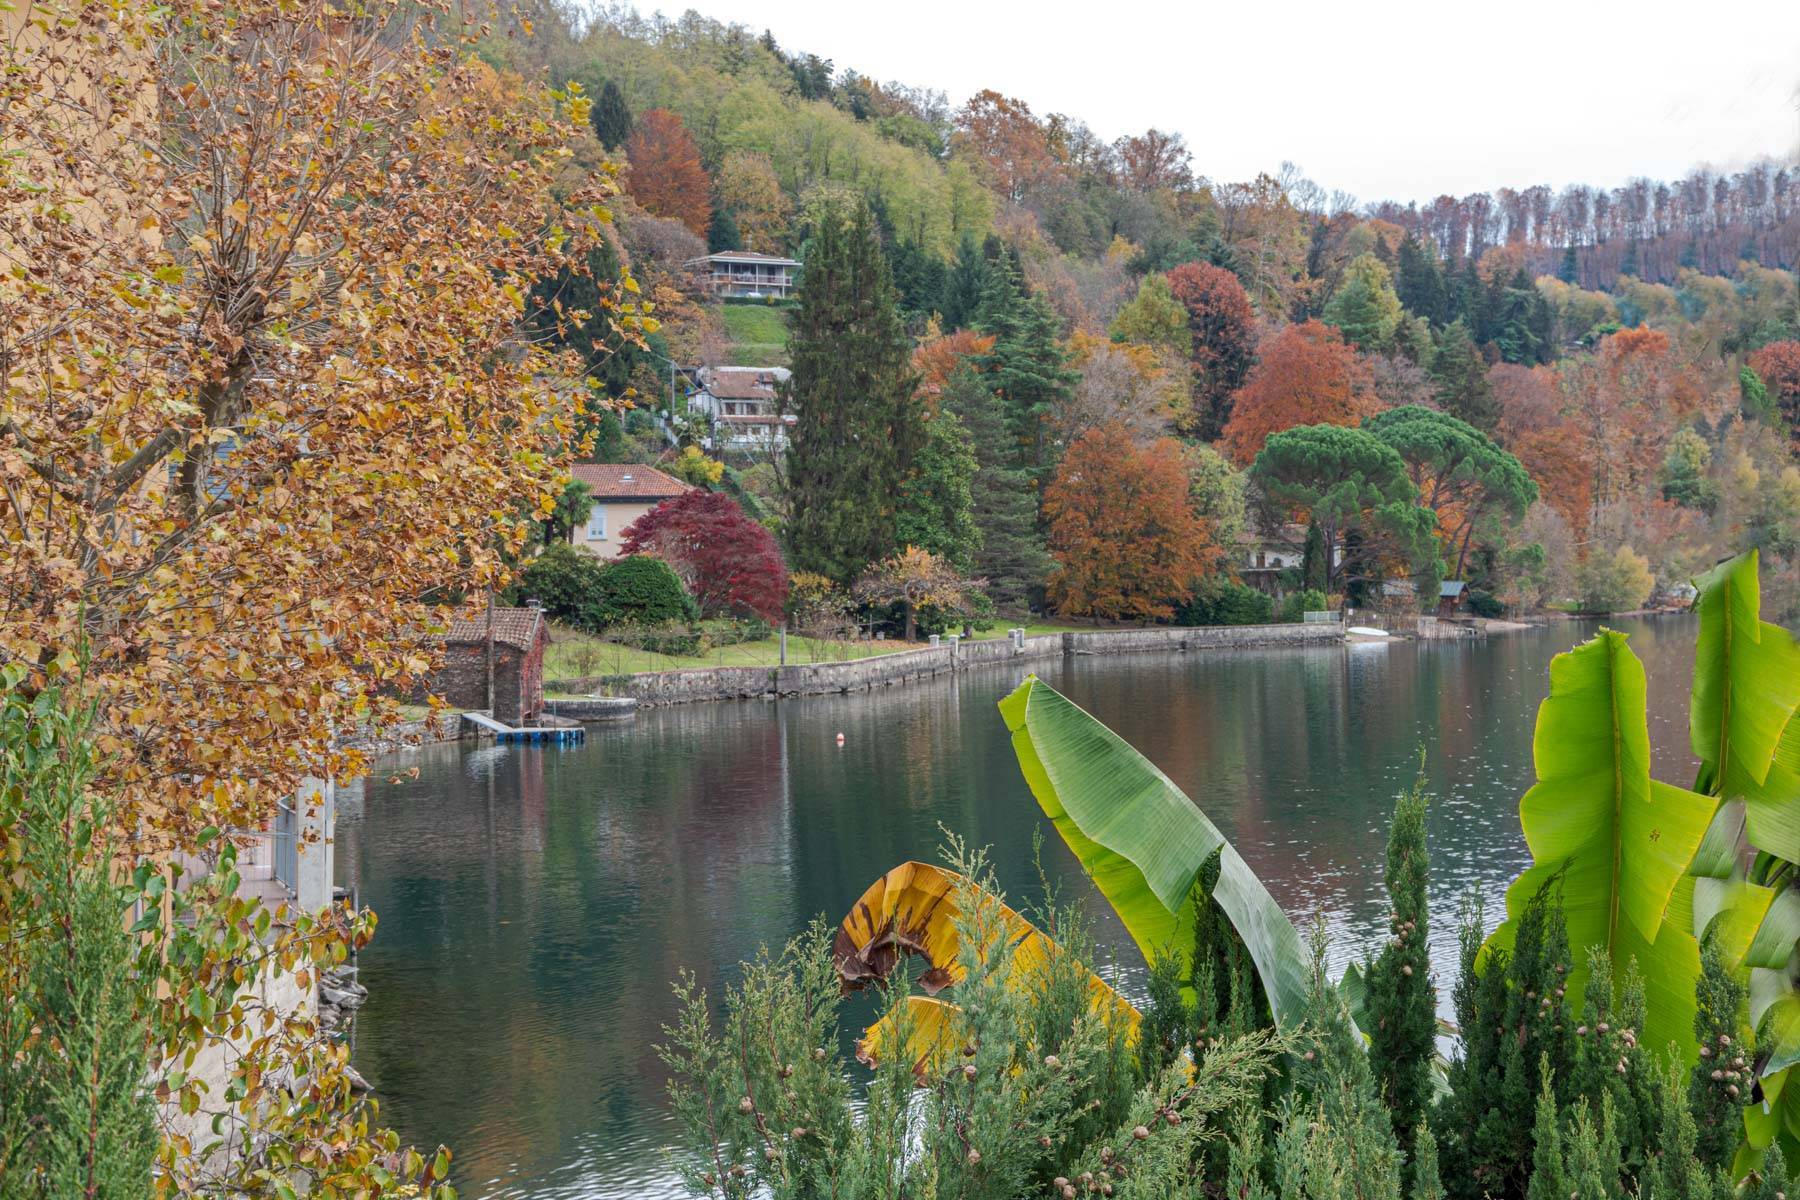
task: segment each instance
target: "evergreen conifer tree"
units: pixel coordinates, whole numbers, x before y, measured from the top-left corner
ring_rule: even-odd
[[[1545,1065],[1540,1072],[1543,1077],[1536,1108],[1532,1134],[1532,1171],[1526,1195],[1528,1200],[1566,1200],[1570,1185],[1564,1173],[1565,1154],[1562,1142],[1559,1109],[1549,1069]]]
[[[1302,557],[1302,582],[1304,588],[1324,592],[1328,589],[1328,565],[1323,533],[1315,520],[1309,523]]]
[[[1342,994],[1327,978],[1324,967],[1325,935],[1322,920],[1314,929],[1312,981],[1307,1010],[1299,1035],[1301,1053],[1293,1068],[1294,1094],[1285,1110],[1288,1127],[1283,1134],[1283,1195],[1360,1197],[1364,1200],[1399,1200],[1401,1193],[1401,1154],[1366,1054],[1345,1009]],[[1303,1180],[1303,1190],[1296,1192],[1292,1184]]]
[[[1039,591],[1054,565],[1039,532],[1034,498],[1024,473],[1013,466],[999,399],[966,363],[953,373],[940,401],[940,410],[954,413],[960,420],[974,450],[977,467],[970,485],[972,507],[981,536],[974,555],[974,573],[988,580],[987,590],[996,605],[1007,611],[1021,611]]]
[[[1443,409],[1485,432],[1492,432],[1499,416],[1497,405],[1487,378],[1487,366],[1465,322],[1459,318],[1446,326],[1439,332],[1430,370]]]
[[[857,203],[847,213],[842,205],[827,205],[810,240],[792,324],[791,346],[792,374],[784,389],[785,406],[796,417],[785,465],[785,487],[791,515],[787,528],[791,565],[846,583],[897,549],[894,513],[924,435],[923,411],[910,361],[911,346],[898,316],[888,272],[866,205]]]
[[[1413,1132],[1413,1157],[1410,1163],[1411,1185],[1408,1194],[1412,1200],[1444,1200],[1446,1194],[1441,1178],[1436,1140],[1428,1124],[1422,1122]]]
[[[896,531],[899,544],[919,547],[946,560],[961,573],[972,571],[982,539],[974,517],[972,483],[978,471],[978,459],[968,434],[956,412],[942,409],[926,419],[925,440],[915,460],[913,473],[902,485],[896,519]]]
[[[980,247],[972,236],[965,235],[958,244],[955,256],[943,278],[942,293],[937,306],[943,329],[948,332],[974,325],[990,280],[991,268]]]
[[[1068,367],[1058,339],[1059,321],[1041,296],[1029,291],[1012,265],[1010,255],[1002,255],[994,265],[975,322],[978,329],[996,340],[990,350],[969,360],[984,375],[984,383],[999,396],[1012,450],[1012,466],[1023,471],[1039,499],[1061,456],[1050,425],[1053,414],[1069,402],[1079,375]]]
[[[1558,271],[1558,277],[1562,282],[1572,285],[1577,285],[1579,278],[1579,268],[1577,250],[1572,240],[1566,245]]]
[[[1699,1047],[1699,1058],[1689,1077],[1689,1105],[1696,1128],[1695,1157],[1701,1163],[1714,1169],[1729,1169],[1743,1129],[1741,1111],[1748,1099],[1754,1079],[1740,1037],[1739,1012],[1744,1003],[1745,990],[1731,971],[1715,938],[1708,936],[1701,946],[1701,974],[1696,986],[1697,1007],[1694,1028]]]
[[[1401,302],[1407,310],[1435,324],[1440,324],[1447,319],[1444,281],[1435,254],[1409,233],[1401,242],[1397,254],[1395,289]]]
[[[624,145],[631,132],[632,116],[621,91],[615,82],[607,80],[602,86],[590,109],[590,123],[597,139],[607,150],[616,150]]]
[[[1428,863],[1425,823],[1427,804],[1422,771],[1410,790],[1399,798],[1390,829],[1384,880],[1390,903],[1390,939],[1368,971],[1369,1055],[1397,1140],[1410,1161],[1415,1156],[1412,1137],[1429,1112],[1433,1089],[1431,1077],[1436,1035],[1436,993],[1431,981],[1427,901]]]
[[[1572,1106],[1572,1121],[1569,1127],[1563,1176],[1568,1195],[1576,1200],[1626,1200],[1621,1180],[1621,1157],[1610,1096],[1600,1098],[1598,1116],[1587,1099],[1577,1099]]]
[[[1755,1174],[1747,1181],[1737,1200],[1785,1200],[1789,1180],[1784,1154],[1777,1141],[1767,1148]]]

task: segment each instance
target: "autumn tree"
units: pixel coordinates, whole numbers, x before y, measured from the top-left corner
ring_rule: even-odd
[[[1066,445],[1094,426],[1115,422],[1125,425],[1139,441],[1151,441],[1167,433],[1176,407],[1184,407],[1188,392],[1183,366],[1138,344],[1107,342],[1079,330],[1069,339],[1070,363],[1080,374],[1071,397],[1051,418],[1058,439]]]
[[[697,236],[705,237],[712,220],[711,183],[702,164],[697,144],[677,114],[667,109],[659,108],[645,111],[636,122],[624,146],[628,165],[625,180],[626,189],[645,210],[657,216],[678,220]]]
[[[779,621],[788,592],[788,573],[778,543],[766,527],[748,517],[730,496],[698,489],[658,504],[623,530],[621,555],[650,554],[668,563],[705,616],[758,617],[767,621]]]
[[[1767,396],[1785,423],[1796,452],[1800,454],[1800,341],[1784,340],[1765,345],[1750,357],[1749,364],[1766,391]]]
[[[1070,615],[1139,620],[1165,619],[1222,560],[1210,523],[1195,514],[1188,500],[1189,481],[1179,442],[1166,438],[1148,447],[1138,447],[1126,429],[1112,425],[1094,428],[1071,445],[1044,499],[1050,549],[1059,564],[1049,583],[1049,600],[1058,611]]]
[[[898,496],[924,438],[923,410],[910,360],[910,343],[901,325],[887,268],[867,205],[828,204],[809,243],[791,329],[792,375],[784,386],[784,404],[797,417],[784,465],[785,491],[791,514],[785,534],[794,567],[849,584],[871,563],[890,557],[896,547],[895,513]]]
[[[1339,286],[1325,306],[1323,317],[1325,322],[1339,329],[1348,342],[1367,351],[1383,353],[1392,348],[1396,331],[1403,316],[1403,309],[1387,265],[1373,254],[1365,253],[1351,261]]]
[[[998,193],[1011,200],[1022,200],[1029,190],[1055,175],[1059,169],[1044,129],[1025,102],[986,89],[970,99],[955,115],[955,130],[951,142],[953,152],[966,155],[978,163]]]
[[[993,349],[994,339],[969,329],[961,329],[924,340],[913,350],[912,365],[919,376],[921,390],[928,396],[941,393],[956,370],[968,358],[982,355]]]
[[[1657,470],[1665,456],[1669,439],[1703,403],[1699,383],[1689,368],[1677,358],[1668,335],[1648,328],[1631,328],[1605,338],[1595,353],[1564,364],[1560,374],[1561,391],[1589,478],[1590,511],[1595,515],[1610,507],[1629,504],[1655,488]]]
[[[1285,328],[1264,342],[1259,360],[1232,401],[1232,416],[1222,433],[1225,451],[1241,464],[1253,462],[1269,435],[1296,426],[1320,424],[1355,426],[1379,407],[1368,370],[1335,329],[1314,320]]]
[[[1192,343],[1187,310],[1174,293],[1167,274],[1151,273],[1141,281],[1135,294],[1116,314],[1109,329],[1114,339],[1187,355]]]
[[[1170,293],[1186,310],[1188,337],[1184,350],[1194,375],[1193,410],[1182,422],[1184,430],[1204,440],[1216,440],[1231,419],[1233,395],[1243,386],[1257,357],[1255,317],[1246,292],[1233,273],[1208,263],[1184,263],[1170,271],[1167,276]]]
[[[1289,521],[1305,521],[1316,527],[1321,538],[1329,592],[1382,578],[1391,568],[1409,572],[1426,556],[1435,554],[1431,536],[1437,524],[1435,513],[1417,504],[1417,493],[1401,455],[1366,429],[1311,424],[1271,434],[1249,470],[1249,481],[1259,499],[1265,528]]]
[[[910,545],[896,555],[872,565],[852,586],[852,595],[859,603],[871,605],[900,605],[902,612],[904,641],[916,640],[919,613],[925,609],[936,609],[954,620],[971,618],[982,605],[980,594],[983,580],[966,578],[943,558]]]
[[[717,184],[718,200],[722,210],[731,214],[739,234],[742,250],[775,255],[781,251],[792,214],[792,206],[767,156],[747,151],[734,151],[726,156],[718,171]]]
[[[374,0],[348,31],[339,5],[313,0],[103,5],[34,5],[32,34],[0,40],[0,142],[13,150],[0,195],[0,663],[14,692],[39,696],[80,676],[98,788],[112,800],[118,853],[157,866],[176,854],[222,856],[218,830],[264,827],[305,777],[355,779],[366,762],[345,736],[398,721],[398,697],[426,675],[449,612],[420,598],[466,595],[473,606],[502,580],[561,489],[573,432],[569,402],[549,382],[581,372],[534,342],[520,326],[531,284],[587,261],[604,225],[611,178],[573,170],[568,151],[588,117],[586,99],[497,76],[455,40],[416,35],[440,6]],[[156,1073],[232,1044],[230,1077],[212,1089],[224,1123],[256,1123],[258,1148],[214,1157],[164,1147],[169,1191],[264,1196],[280,1185],[324,1197],[431,1184],[428,1165],[406,1166],[345,1083],[346,1049],[283,1023],[250,1031],[242,983],[272,965],[311,972],[367,938],[368,921],[341,909],[315,915],[267,961],[241,900],[188,879],[195,922],[157,936],[189,937],[164,1000],[186,1013],[153,1049]],[[589,321],[619,319],[619,290],[610,279]],[[170,1079],[169,1104],[199,1103],[199,1082]],[[306,1078],[301,1095],[269,1082]]]

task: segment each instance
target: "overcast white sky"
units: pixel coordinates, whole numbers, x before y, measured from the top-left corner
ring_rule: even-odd
[[[1636,174],[1668,179],[1702,163],[1728,168],[1760,155],[1793,153],[1800,142],[1800,0],[1705,0],[1596,3],[1592,0],[1406,0],[1384,3],[1323,3],[1318,0],[1199,0],[1189,3],[982,3],[977,0],[692,0],[706,16],[772,30],[785,49],[816,53],[875,78],[943,89],[955,105],[985,86],[1022,98],[1040,115],[1060,111],[1084,120],[1105,139],[1155,126],[1184,134],[1200,174],[1238,180],[1292,159],[1325,188],[1351,191],[1360,201],[1417,199],[1538,183],[1615,185]]]

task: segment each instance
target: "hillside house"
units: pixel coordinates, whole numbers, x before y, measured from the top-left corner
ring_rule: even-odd
[[[711,294],[721,297],[765,298],[787,299],[795,288],[801,263],[794,259],[746,251],[724,251],[689,260],[683,266],[700,276]]]
[[[491,716],[508,725],[521,725],[543,711],[543,658],[549,642],[548,622],[538,607],[497,607],[492,610],[492,625],[494,693]],[[489,613],[481,610],[470,617],[455,620],[445,635],[445,662],[426,685],[426,690],[442,698],[450,707],[465,710],[489,709],[487,690],[488,672]]]
[[[638,464],[602,464],[580,463],[570,468],[573,479],[587,485],[592,500],[587,521],[571,530],[571,543],[605,559],[619,557],[624,529],[658,504],[692,490],[689,485],[654,468]]]
[[[695,389],[688,394],[689,418],[712,429],[703,439],[704,448],[715,453],[732,452],[770,457],[785,454],[795,417],[780,411],[779,387],[791,374],[786,368],[710,367],[697,372]]]

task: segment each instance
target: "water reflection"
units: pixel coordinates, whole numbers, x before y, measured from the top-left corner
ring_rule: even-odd
[[[657,1149],[669,1139],[654,1045],[671,1013],[669,981],[684,968],[716,995],[760,944],[777,945],[820,912],[838,916],[877,874],[906,858],[931,858],[944,826],[992,849],[1002,885],[1019,895],[1035,885],[1031,840],[1048,826],[1022,783],[994,702],[1017,682],[1016,671],[1000,670],[857,696],[651,710],[620,729],[597,728],[579,749],[438,747],[417,755],[417,780],[368,782],[362,803],[340,821],[340,868],[381,916],[380,934],[361,962],[372,997],[359,1022],[356,1060],[382,1093],[385,1117],[409,1140],[456,1149],[456,1181],[465,1197],[613,1197],[680,1194]],[[1040,673],[1139,747],[1207,810],[1294,917],[1324,913],[1341,960],[1378,937],[1385,907],[1378,879],[1391,797],[1410,780],[1421,745],[1437,800],[1432,810],[1436,961],[1454,964],[1453,910],[1460,897],[1480,892],[1494,906],[1527,856],[1516,822],[1516,798],[1530,780],[1530,736],[1550,657],[1589,631],[1569,625],[1489,642],[1078,659],[1040,664]],[[1694,628],[1688,619],[1624,622],[1650,673],[1658,772],[1686,783],[1686,663]],[[1121,947],[1121,982],[1132,988],[1140,975],[1125,935],[1101,903],[1095,910],[1102,937]],[[1073,859],[1050,832],[1044,866],[1066,886],[1085,888]]]

